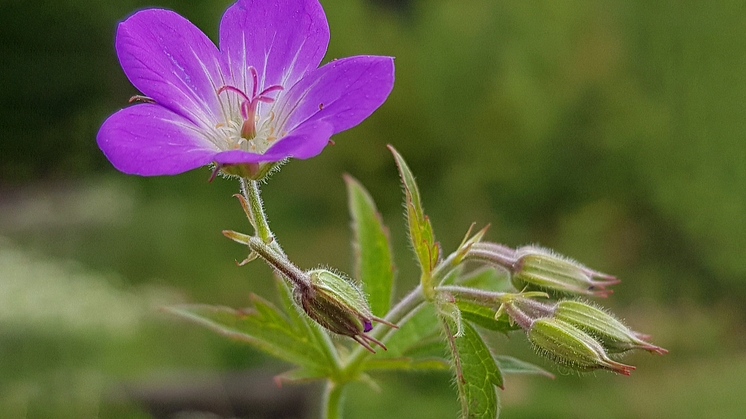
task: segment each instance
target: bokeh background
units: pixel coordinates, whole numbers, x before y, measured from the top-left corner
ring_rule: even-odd
[[[537,242],[623,279],[606,305],[671,352],[662,358],[636,353],[624,359],[639,367],[630,378],[604,373],[579,375],[555,368],[535,355],[522,337],[491,339],[498,351],[536,362],[555,372],[556,378],[509,376],[501,394],[503,418],[741,418],[746,410],[746,171],[746,11],[742,1],[623,1],[523,2],[492,0],[322,0],[333,36],[325,60],[357,54],[395,55],[397,83],[388,101],[362,125],[334,137],[336,144],[314,159],[289,163],[263,189],[273,229],[288,253],[302,268],[327,265],[351,272],[350,232],[342,173],[350,173],[368,187],[393,234],[400,295],[416,283],[414,260],[407,247],[396,167],[384,145],[391,143],[406,157],[419,180],[426,211],[445,250],[457,245],[471,222],[491,225],[489,239],[513,246]],[[200,411],[200,399],[219,400],[227,416],[268,417],[257,408],[243,411],[229,401],[256,396],[260,405],[293,405],[290,416],[315,417],[316,386],[271,391],[271,376],[287,367],[249,348],[162,314],[158,306],[187,301],[244,307],[251,292],[275,299],[271,271],[257,262],[238,269],[232,261],[243,258],[246,250],[221,236],[221,229],[251,231],[235,198],[237,183],[221,178],[209,184],[207,168],[172,177],[143,178],[116,173],[98,149],[94,140],[101,122],[136,93],[119,68],[113,45],[116,23],[137,9],[156,5],[177,10],[216,40],[219,19],[230,0],[197,1],[1,0],[0,13],[0,418],[84,418],[217,417],[179,414],[158,404],[182,402]],[[415,417],[452,418],[459,412],[449,374],[385,374],[379,394],[362,385],[351,387],[346,404],[347,418]]]

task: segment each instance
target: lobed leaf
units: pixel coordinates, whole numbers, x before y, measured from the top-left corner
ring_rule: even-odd
[[[435,242],[432,227],[429,219],[424,213],[421,202],[419,191],[413,175],[402,156],[390,145],[388,147],[394,156],[401,178],[404,187],[408,222],[410,237],[412,244],[423,272],[430,272],[435,266],[438,260],[440,251],[438,244]]]
[[[368,300],[372,313],[377,316],[382,317],[389,311],[394,274],[388,230],[384,225],[373,200],[365,188],[356,179],[346,174],[344,178],[347,186],[349,210],[352,218],[352,225],[354,237],[356,276],[361,282],[364,290],[368,296]]]
[[[252,295],[253,308],[238,310],[221,306],[199,305],[183,305],[167,307],[163,310],[185,319],[201,325],[230,338],[247,342],[261,350],[280,359],[305,367],[313,371],[330,371],[332,367],[324,353],[319,347],[316,339],[294,321],[281,313],[270,303],[257,296]]]
[[[461,368],[461,377],[457,375],[456,379],[462,410],[462,419],[495,419],[499,412],[498,396],[496,392],[495,386],[502,387],[503,382],[501,373],[488,348],[481,337],[471,325],[464,321],[463,328],[463,336],[454,339],[452,349],[453,363]],[[446,333],[450,332],[446,326]]]

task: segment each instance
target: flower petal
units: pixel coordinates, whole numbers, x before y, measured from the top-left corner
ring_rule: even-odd
[[[137,174],[146,176],[178,174],[210,163],[219,150],[210,142],[200,135],[195,126],[187,119],[157,104],[139,104],[121,110],[111,116],[104,122],[97,135],[97,143],[106,156],[117,169],[128,174]]]
[[[333,125],[335,134],[359,124],[384,102],[393,88],[394,78],[394,66],[392,57],[372,56],[354,56],[333,61],[307,74],[280,99],[277,108],[278,121],[283,131],[289,131],[301,124],[313,121],[324,121]]]
[[[215,125],[215,121],[220,121],[217,115],[222,115],[216,89],[227,83],[223,79],[223,74],[228,74],[228,70],[219,51],[206,35],[190,22],[175,12],[161,9],[148,9],[136,13],[119,25],[116,37],[116,49],[122,68],[133,85],[145,95],[196,124],[206,127]]]
[[[222,152],[214,156],[213,160],[220,164],[229,164],[252,163],[281,161],[286,158],[293,158],[306,159],[318,155],[328,143],[329,139],[332,134],[333,127],[329,124],[323,121],[314,121],[303,125],[278,141],[263,154],[256,154],[241,150],[233,150]]]
[[[226,54],[235,85],[246,92],[251,92],[253,83],[247,67],[252,66],[257,70],[259,77],[258,92],[272,85],[281,85],[287,89],[294,84],[308,71],[317,68],[326,51],[329,40],[329,29],[323,9],[317,0],[239,0],[227,10],[222,19],[220,27],[219,42],[221,53]]]

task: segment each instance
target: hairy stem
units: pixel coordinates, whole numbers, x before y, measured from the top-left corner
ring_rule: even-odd
[[[311,281],[308,274],[289,261],[285,255],[277,252],[261,239],[257,237],[251,236],[248,245],[252,251],[260,256],[263,260],[286,278],[292,282],[303,291],[311,289]]]
[[[260,194],[259,182],[251,179],[241,178],[240,181],[241,187],[241,191],[249,205],[250,212],[252,217],[250,221],[255,230],[256,235],[261,238],[263,242],[268,244],[275,252],[280,253],[283,257],[285,255],[280,246],[274,238],[273,234],[269,227],[268,221],[264,209]]]
[[[251,216],[250,221],[259,240],[253,240],[255,248],[253,250],[269,263],[269,257],[277,262],[286,261],[290,267],[287,273],[298,274],[300,269],[290,262],[269,227],[268,220],[263,207],[259,187],[259,182],[241,177],[240,182],[242,194],[248,203]],[[335,366],[339,366],[340,361],[338,352],[330,336],[314,324],[309,318],[304,318],[311,332],[322,345],[326,357],[332,361]],[[310,287],[310,279],[303,281],[301,286]],[[278,269],[283,275],[292,280],[286,273]],[[277,268],[275,264],[270,263],[273,267]],[[297,281],[293,283],[298,286]],[[250,248],[252,240],[250,239]]]
[[[436,291],[448,292],[458,300],[464,300],[469,301],[483,305],[491,306],[498,302],[503,297],[507,294],[499,292],[492,292],[479,289],[461,286],[453,286],[447,285],[436,287]]]

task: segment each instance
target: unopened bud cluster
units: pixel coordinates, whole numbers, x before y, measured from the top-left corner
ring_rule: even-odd
[[[552,304],[546,304],[530,299],[518,298],[505,303],[504,308],[508,315],[526,331],[529,340],[541,354],[559,363],[581,371],[604,369],[628,376],[635,367],[620,363],[610,358],[609,354],[618,353],[640,348],[660,355],[668,352],[664,349],[644,341],[639,334],[630,329],[612,315],[590,304],[578,301],[565,300]]]

